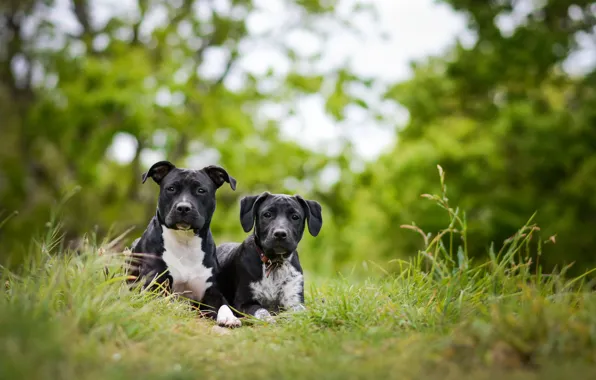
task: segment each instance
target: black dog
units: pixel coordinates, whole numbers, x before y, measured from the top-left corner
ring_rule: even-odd
[[[282,310],[304,310],[304,289],[303,274],[296,249],[303,235],[306,222],[311,235],[317,236],[322,226],[321,206],[318,202],[306,200],[297,195],[293,196],[265,192],[257,196],[247,196],[241,200],[240,221],[245,232],[249,232],[254,227],[254,233],[242,243],[226,243],[217,248],[217,257],[222,269],[216,278],[220,288],[233,307],[241,313],[252,315],[260,319],[270,320],[272,312],[276,313]]]
[[[162,161],[153,165],[148,172],[143,174],[142,183],[150,177],[161,186],[156,214],[152,219],[141,238],[134,242],[132,250],[136,263],[131,266],[131,274],[136,281],[140,280],[144,281],[143,287],[163,288],[170,292],[180,294],[201,304],[198,309],[211,318],[216,318],[219,325],[230,327],[240,326],[241,322],[233,314],[215,282],[217,271],[216,248],[210,229],[210,223],[216,207],[216,191],[224,182],[228,182],[234,191],[237,183],[223,168],[216,166],[208,166],[200,170],[180,169],[167,161]]]

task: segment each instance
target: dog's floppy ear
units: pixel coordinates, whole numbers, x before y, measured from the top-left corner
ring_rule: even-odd
[[[246,196],[241,199],[240,218],[241,224],[245,232],[249,232],[253,228],[255,217],[255,211],[258,207],[270,194],[269,192],[264,192],[257,196]]]
[[[174,165],[168,161],[161,161],[152,165],[148,172],[142,174],[142,183],[145,183],[148,177],[151,177],[155,182],[159,184],[163,179],[171,170],[175,168],[175,165]]]
[[[216,185],[218,188],[222,186],[224,182],[228,182],[232,190],[236,190],[236,180],[232,176],[228,174],[226,170],[221,167],[215,165],[211,165],[204,168],[203,169],[208,175]]]
[[[295,198],[299,201],[302,206],[305,213],[308,225],[308,229],[311,235],[316,237],[319,233],[322,227],[323,222],[322,217],[322,210],[321,206],[318,202],[310,200],[305,200],[299,195],[295,195]]]

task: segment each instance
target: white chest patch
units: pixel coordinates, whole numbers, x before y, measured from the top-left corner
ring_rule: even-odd
[[[185,231],[169,229],[162,225],[162,234],[165,250],[162,257],[166,264],[173,280],[172,288],[174,293],[181,294],[198,302],[202,300],[206,290],[213,284],[207,280],[212,276],[212,269],[204,266],[203,261],[205,254],[201,248],[202,239],[194,235],[193,231]]]
[[[267,278],[265,264],[262,265],[263,278],[259,281],[250,283],[250,286],[253,296],[260,304],[266,308],[272,308],[279,307],[287,309],[292,309],[300,305],[300,293],[303,289],[303,275],[299,272],[286,260],[281,266],[273,270]]]

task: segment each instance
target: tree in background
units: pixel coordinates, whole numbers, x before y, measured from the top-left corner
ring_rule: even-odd
[[[490,241],[499,244],[510,236],[538,210],[536,222],[543,228],[543,236],[556,235],[556,244],[548,247],[547,254],[539,259],[548,267],[576,261],[575,270],[579,272],[596,263],[596,195],[596,72],[593,66],[581,72],[566,71],[581,48],[593,53],[596,49],[596,7],[592,1],[489,1],[454,0],[445,2],[467,15],[470,29],[476,34],[476,41],[469,48],[458,43],[444,58],[433,58],[413,65],[414,76],[412,80],[394,85],[385,96],[399,103],[409,110],[409,122],[398,134],[398,142],[393,151],[371,164],[356,180],[355,190],[343,197],[356,197],[348,230],[356,227],[365,238],[348,242],[347,246],[357,244],[386,258],[394,257],[397,252],[413,252],[420,247],[420,237],[408,231],[398,231],[398,225],[415,222],[428,231],[435,231],[446,225],[444,217],[433,205],[420,201],[420,194],[438,190],[436,165],[440,164],[448,173],[448,190],[450,198],[466,210],[476,256],[487,256]]]
[[[220,1],[198,0],[133,0],[119,2],[117,8],[105,8],[111,3],[89,0],[62,1],[54,0],[13,0],[0,4],[0,192],[2,219],[15,209],[20,213],[0,229],[3,248],[1,255],[22,254],[21,249],[44,225],[55,202],[80,185],[81,191],[68,202],[63,221],[67,238],[76,238],[95,228],[100,237],[113,228],[119,232],[134,224],[139,234],[155,208],[156,189],[152,184],[140,185],[144,157],[166,158],[180,166],[220,164],[239,180],[239,192],[222,190],[219,195],[218,214],[213,229],[218,239],[241,238],[238,218],[238,199],[242,194],[266,190],[300,192],[306,196],[314,194],[318,188],[320,171],[331,163],[345,169],[349,147],[335,157],[315,153],[281,137],[274,119],[260,117],[260,107],[266,103],[286,104],[285,114],[293,112],[291,101],[302,94],[326,91],[332,110],[351,102],[352,98],[342,90],[344,83],[357,79],[346,69],[318,74],[311,68],[321,60],[323,51],[306,54],[297,50],[284,38],[294,31],[308,33],[323,47],[328,27],[343,28],[348,33],[354,30],[340,18],[328,2],[316,0],[284,1],[290,16],[276,29],[247,32],[247,17],[254,14],[267,15],[257,2],[246,0]],[[260,46],[270,46],[287,64],[289,70],[258,73],[242,70],[240,63],[247,51]],[[114,139],[128,140],[133,149],[130,162],[123,163],[113,159]],[[356,12],[368,12],[357,4]],[[217,57],[219,64],[207,63]]]
[[[263,190],[299,192],[324,203],[325,232],[316,239],[304,238],[304,266],[321,273],[350,268],[368,259],[378,262],[415,253],[420,246],[419,236],[398,227],[413,221],[430,232],[445,226],[444,215],[419,197],[438,189],[437,163],[447,171],[449,197],[467,211],[474,256],[486,256],[489,242],[500,243],[525,223],[536,210],[545,236],[557,234],[556,241],[540,259],[548,267],[577,260],[576,271],[595,264],[596,228],[596,74],[593,66],[581,72],[567,69],[580,48],[594,52],[596,10],[591,1],[503,1],[442,0],[467,16],[475,43],[457,43],[442,57],[433,57],[412,65],[413,79],[391,86],[383,97],[408,109],[408,124],[399,130],[395,148],[355,174],[351,169],[356,158],[346,142],[338,155],[313,152],[283,138],[273,118],[262,117],[262,105],[276,105],[282,118],[293,113],[292,100],[303,94],[322,93],[328,114],[340,121],[348,105],[371,108],[349,89],[353,83],[371,87],[369,78],[357,78],[346,65],[325,73],[314,69],[325,53],[324,46],[311,55],[294,49],[284,36],[297,29],[325,42],[330,23],[349,32],[353,30],[330,1],[283,1],[293,16],[269,31],[248,33],[247,16],[263,12],[256,1],[156,0],[121,1],[125,10],[98,10],[99,1],[75,1],[69,11],[74,21],[72,28],[65,28],[63,15],[55,12],[68,1],[15,1],[1,4],[0,53],[0,201],[5,213],[17,209],[21,213],[0,229],[4,256],[29,240],[44,224],[54,201],[77,185],[83,189],[69,202],[63,218],[68,237],[77,237],[98,225],[98,234],[105,235],[111,226],[120,231],[134,224],[139,233],[154,210],[156,190],[152,185],[139,186],[144,157],[166,157],[180,165],[220,164],[239,179],[239,192],[221,190],[213,232],[219,242],[243,236],[238,224],[238,197]],[[238,70],[247,51],[262,43],[275,48],[290,69],[255,72]],[[115,137],[129,139],[135,147],[129,164],[116,161],[111,153]],[[341,179],[329,188],[320,179],[329,167],[338,167]],[[205,63],[214,56],[220,58],[219,70],[208,71]],[[366,11],[357,4],[349,15]]]

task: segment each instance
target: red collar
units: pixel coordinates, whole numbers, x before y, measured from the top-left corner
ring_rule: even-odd
[[[259,244],[255,244],[255,247],[260,256],[260,259],[265,266],[265,271],[266,277],[269,277],[270,273],[276,268],[279,266],[279,263],[271,261],[265,254],[262,249],[257,245]]]

